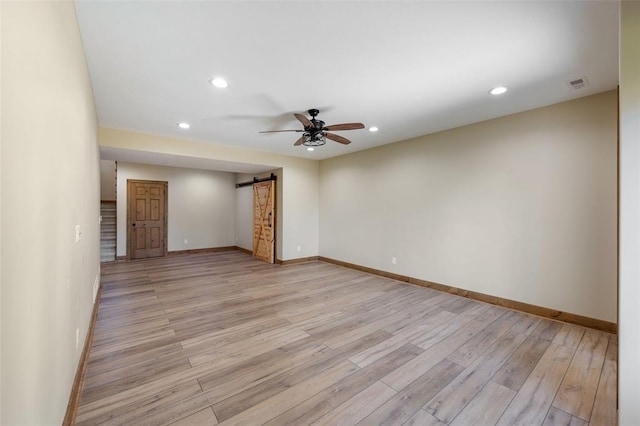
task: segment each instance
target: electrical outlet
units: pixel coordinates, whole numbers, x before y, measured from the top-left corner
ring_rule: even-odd
[[[76,350],[79,346],[79,328],[77,328],[76,331]]]
[[[394,255],[391,259],[391,263],[395,265],[396,263],[397,265],[397,259]]]
[[[185,238],[184,240],[184,244],[187,245],[188,243],[188,239]]]
[[[297,247],[297,252],[301,252],[301,247],[299,244]]]
[[[77,244],[80,240],[81,233],[80,229],[80,225],[76,225],[75,228],[75,241]]]

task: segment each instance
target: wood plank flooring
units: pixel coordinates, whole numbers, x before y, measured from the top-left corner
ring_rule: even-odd
[[[76,424],[81,425],[396,425],[616,425],[617,336],[541,318],[325,263],[313,262],[286,266],[268,265],[238,251],[194,254],[142,261],[102,265],[103,292]]]

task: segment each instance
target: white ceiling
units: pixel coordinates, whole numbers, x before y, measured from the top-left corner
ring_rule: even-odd
[[[474,1],[464,2],[442,1],[284,1],[234,2],[156,1],[79,1],[75,5],[94,89],[100,125],[168,136],[206,141],[307,158],[323,159],[613,89],[618,84],[618,3],[614,1]],[[293,145],[299,133],[258,134],[260,130],[301,129],[291,113],[304,111],[316,107],[325,123],[360,122],[381,128],[376,134],[363,130],[335,132],[353,141],[348,147],[331,141],[312,152]],[[567,81],[586,76],[591,85],[578,91],[568,87]],[[230,82],[227,89],[215,89],[207,81],[214,76],[222,76]],[[490,96],[487,91],[496,85],[507,85],[510,91],[500,96]],[[181,130],[175,125],[182,120],[191,123],[191,130]]]

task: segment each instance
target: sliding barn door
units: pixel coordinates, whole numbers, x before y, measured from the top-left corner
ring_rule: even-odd
[[[253,255],[256,257],[269,263],[274,263],[275,237],[275,206],[274,202],[275,186],[275,181],[266,181],[253,184],[253,202],[254,214],[253,222],[254,226],[253,239]]]
[[[128,245],[129,249],[128,254],[130,259],[139,259],[165,256],[166,250],[166,208],[167,182],[128,180]]]

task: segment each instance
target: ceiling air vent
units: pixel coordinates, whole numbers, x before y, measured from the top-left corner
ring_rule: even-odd
[[[577,90],[590,86],[586,77],[581,77],[567,82],[570,88],[575,89],[573,90]]]

